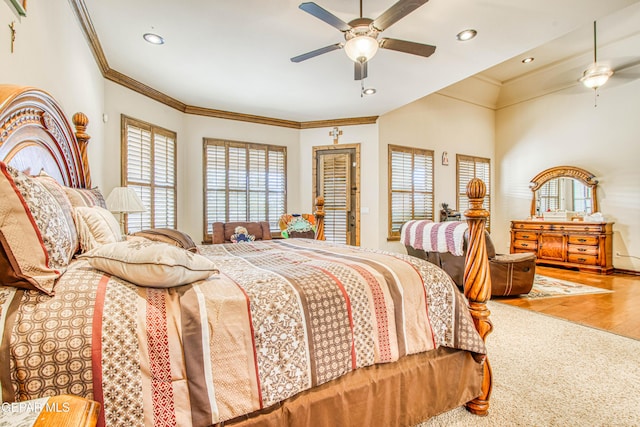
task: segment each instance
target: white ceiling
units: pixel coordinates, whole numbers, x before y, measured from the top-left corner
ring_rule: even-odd
[[[190,106],[303,122],[380,115],[483,71],[482,75],[503,83],[568,57],[592,58],[592,22],[598,19],[598,42],[606,45],[640,30],[640,0],[431,0],[383,32],[383,36],[436,45],[436,51],[430,59],[383,49],[371,60],[365,85],[377,89],[376,96],[360,97],[360,82],[353,79],[353,64],[341,49],[298,63],[291,63],[290,57],[345,40],[338,30],[298,8],[299,0],[172,1],[164,0],[85,0],[85,4],[110,68],[124,74]],[[318,4],[346,22],[359,16],[359,2],[352,0],[316,0]],[[376,18],[393,4],[393,0],[363,0],[364,17]],[[463,43],[456,41],[455,35],[466,27],[478,30],[476,39]],[[141,38],[145,32],[155,32],[166,38],[163,46],[150,45]],[[534,63],[524,66],[520,61],[525,53],[536,56]]]

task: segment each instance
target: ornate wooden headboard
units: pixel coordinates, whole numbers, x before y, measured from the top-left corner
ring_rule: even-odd
[[[73,122],[76,128],[75,132],[58,103],[47,93],[36,88],[11,85],[0,85],[0,160],[20,170],[29,170],[33,174],[39,173],[42,169],[65,185],[78,188],[89,188],[91,183],[86,148],[90,137],[85,132],[89,120],[83,113],[76,113],[73,117]]]

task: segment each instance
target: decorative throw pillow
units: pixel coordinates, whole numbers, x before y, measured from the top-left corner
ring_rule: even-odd
[[[154,228],[133,233],[132,236],[137,236],[146,238],[150,240],[164,242],[187,250],[191,252],[198,253],[198,250],[196,245],[189,235],[183,232],[174,229],[164,228]]]
[[[170,244],[143,239],[136,239],[122,242],[107,244],[79,256],[88,260],[90,265],[94,268],[124,279],[139,286],[147,287],[168,288],[182,285],[205,279],[219,272],[214,263],[204,256],[190,252]]]
[[[70,236],[61,236],[62,211],[52,196],[38,182],[0,161],[0,283],[25,289],[39,290],[51,296],[57,278],[62,274],[58,267],[65,267],[68,262],[68,255],[72,245]]]
[[[81,250],[81,252],[85,252],[105,244],[123,241],[123,237],[120,229],[120,225],[111,212],[99,206],[92,207],[78,207],[74,209],[74,214]]]
[[[87,189],[64,187],[64,189],[71,204],[74,208],[79,207],[86,207],[99,206],[106,209],[107,208],[105,200],[100,190],[96,187],[91,189]]]
[[[67,229],[71,239],[72,244],[69,262],[73,256],[79,249],[79,244],[73,214],[73,207],[62,185],[52,177],[42,172],[37,176],[33,178],[42,185],[51,195],[59,206],[62,212],[64,221],[61,225]]]
[[[248,232],[246,228],[241,226],[239,226],[234,229],[235,233],[231,235],[230,240],[233,243],[246,242],[250,242],[255,240],[255,236],[250,234],[248,234]]]

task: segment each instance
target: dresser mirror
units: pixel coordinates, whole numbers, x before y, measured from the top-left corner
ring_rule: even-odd
[[[558,166],[543,171],[534,177],[530,184],[533,195],[531,207],[531,218],[544,216],[546,212],[573,212],[580,216],[588,215],[598,212],[596,192],[598,182],[593,174],[581,168],[568,166]]]

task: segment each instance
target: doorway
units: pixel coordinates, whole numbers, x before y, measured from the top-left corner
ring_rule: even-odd
[[[325,200],[325,239],[331,242],[359,246],[360,242],[360,144],[337,145],[313,147],[313,189],[314,199],[319,195],[323,195]]]

